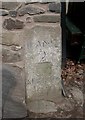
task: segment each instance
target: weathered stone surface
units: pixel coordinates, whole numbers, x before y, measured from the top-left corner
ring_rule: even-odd
[[[28,5],[27,6],[20,9],[18,11],[19,16],[22,16],[26,14],[33,15],[37,14],[41,14],[45,12],[45,10],[36,6]]]
[[[60,3],[49,3],[49,11],[57,13],[60,13],[61,6]]]
[[[83,93],[79,88],[75,87],[72,87],[71,93],[76,101],[79,103],[82,103],[82,106],[84,101],[83,95]]]
[[[40,1],[41,3],[44,2],[44,3],[49,2],[56,2],[56,0],[37,0],[35,1]]]
[[[31,17],[27,17],[26,20],[27,23],[29,23],[33,22],[33,19]]]
[[[38,1],[36,0],[25,0],[25,4],[29,4],[30,2],[30,4],[35,3]]]
[[[15,29],[22,29],[24,26],[24,22],[17,19],[15,20],[11,18],[7,19],[5,19],[3,23],[3,28],[10,30]]]
[[[56,2],[56,0],[25,0],[25,2],[31,2],[29,3],[36,2],[45,3],[52,2]]]
[[[14,20],[10,18],[9,19],[5,19],[5,21],[3,23],[3,28],[10,30],[14,29],[15,25],[15,20]]]
[[[0,16],[5,16],[9,14],[10,13],[6,10],[2,9],[0,9]]]
[[[47,27],[37,26],[28,31],[26,28],[25,33],[26,34],[25,36],[27,41],[26,44],[26,50],[25,56],[26,54],[26,60],[25,65],[27,77],[26,85],[27,93],[27,103],[28,109],[33,111],[33,106],[35,105],[31,103],[36,100],[36,104],[34,110],[36,112],[40,112],[44,110],[45,110],[46,113],[49,112],[49,111],[46,106],[42,106],[48,104],[49,107],[49,101],[53,101],[55,103],[59,102],[62,98],[61,91],[61,36],[60,27],[58,23],[57,27]],[[39,106],[38,103],[39,99],[41,104],[43,99],[44,101],[43,105]],[[52,107],[52,111],[55,110],[55,107]]]
[[[43,100],[35,101],[37,100],[30,102],[28,104],[29,107],[28,107],[30,110],[30,112],[37,113],[46,113],[47,111],[50,112],[56,112],[57,110],[56,104],[52,102]],[[39,108],[40,106],[40,110]]]
[[[62,101],[58,102],[58,104],[57,104],[52,101],[38,100],[40,101],[35,100],[30,102],[29,100],[29,109],[30,107],[31,111],[35,111],[32,113],[36,113],[36,110],[38,114],[39,113],[41,112],[42,113],[46,113],[47,110],[49,115],[49,113],[52,113],[56,115],[56,119],[58,116],[57,115],[64,111],[64,112],[69,111],[69,112],[74,110],[74,106],[70,100],[66,98],[63,98]],[[41,109],[37,109],[38,107],[39,106],[41,107],[39,108],[43,108]],[[64,117],[66,118],[67,116],[66,114],[66,117],[64,113]],[[33,119],[33,114],[30,118],[32,117]],[[47,117],[47,114],[46,115]]]
[[[19,6],[20,2],[2,2],[2,4],[1,8],[3,8],[9,10],[13,10],[17,8]]]
[[[9,13],[10,16],[13,17],[17,17],[17,11],[13,10],[10,10]]]
[[[21,69],[24,69],[24,60],[22,60],[22,61],[10,63],[6,63],[4,64],[12,65],[14,68],[15,66]]]
[[[13,41],[15,36],[13,35],[16,35],[12,32],[2,32],[2,40],[0,44],[9,45],[15,44],[14,43]]]
[[[3,65],[2,68],[2,91],[3,107],[3,118],[21,118],[26,117],[27,113],[25,103],[25,80],[23,74],[23,73],[20,68],[9,66],[11,65]]]
[[[22,47],[20,46],[12,45],[11,48],[11,50],[16,51],[18,51],[22,49]]]
[[[17,19],[16,18],[15,25],[15,29],[23,29],[24,25],[24,22]]]
[[[60,21],[60,15],[58,14],[44,14],[42,15],[37,15],[33,17],[34,21],[37,22],[42,22],[51,23],[55,23]]]
[[[23,59],[22,55],[23,57],[22,52],[16,52],[4,47],[2,47],[2,61],[5,62],[17,62],[22,60]]]
[[[24,43],[23,38],[23,31],[17,31],[19,30],[15,31],[7,31],[3,30],[2,33],[2,41],[0,41],[0,44],[12,46],[10,45],[17,45],[23,47],[23,41]]]

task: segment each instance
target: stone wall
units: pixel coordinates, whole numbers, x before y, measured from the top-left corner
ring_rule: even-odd
[[[43,2],[41,3],[48,2],[61,2],[58,0],[11,0],[13,1],[9,0],[0,0],[0,1],[7,2],[30,2],[28,3],[33,2]]]
[[[35,112],[44,112],[56,111],[55,102],[59,101],[61,97],[61,80],[60,76],[61,72],[61,37],[60,16],[60,3],[39,3],[19,2],[3,2],[1,7],[0,5],[0,16],[2,20],[2,35],[0,35],[2,41],[0,41],[0,45],[2,46],[2,52],[3,72],[5,77],[3,77],[3,88],[5,92],[3,94],[3,109],[4,109],[3,113],[3,117],[6,118],[17,118],[24,117],[27,115],[26,106],[28,107],[28,110]],[[33,64],[30,63],[32,58],[30,58],[31,52],[29,51],[32,51],[33,56],[35,60],[35,63]],[[31,70],[30,65],[37,69],[35,70]],[[31,79],[33,71],[37,73],[33,74],[33,79]],[[40,59],[45,60],[44,62],[39,62]],[[4,74],[7,73],[4,71],[9,71],[8,74]],[[39,77],[35,75],[39,73]],[[40,88],[40,91],[35,90]],[[54,102],[50,102],[51,99]],[[37,106],[39,102],[40,106]],[[40,87],[40,83],[41,85],[42,83],[41,88]],[[53,95],[54,91],[56,93]],[[35,47],[36,44],[37,50]],[[36,86],[33,85],[36,83]],[[32,45],[32,47],[30,46],[28,45]],[[36,79],[34,80],[35,77],[36,76]],[[40,52],[40,54],[37,53]],[[30,77],[29,75],[30,72]],[[32,100],[34,99],[35,101]],[[35,108],[38,107],[37,109]]]

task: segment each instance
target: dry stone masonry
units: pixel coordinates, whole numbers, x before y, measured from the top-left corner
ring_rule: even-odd
[[[2,77],[3,85],[3,118],[22,118],[27,116],[27,109],[31,112],[40,113],[46,113],[50,112],[57,111],[57,109],[56,104],[62,99],[61,92],[61,59],[61,38],[60,17],[60,3],[54,2],[52,4],[52,1],[46,2],[45,1],[40,3],[33,3],[32,0],[30,4],[30,2],[3,2],[1,7],[0,5],[0,19],[2,16],[2,42],[0,42],[0,45],[2,45],[2,56],[3,68],[2,66],[3,74],[3,79]]]
[[[18,10],[18,15],[21,16],[25,15],[26,14],[32,15],[41,14],[45,13],[44,9],[39,8],[38,6],[36,7],[37,6],[28,5],[27,6],[22,8]]]

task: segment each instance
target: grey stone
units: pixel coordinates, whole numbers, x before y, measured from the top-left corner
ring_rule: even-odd
[[[9,19],[5,19],[3,23],[3,28],[10,30],[14,29],[15,25],[15,20],[14,20],[10,18]]]
[[[55,0],[36,0],[39,1],[42,3],[44,3],[49,2],[47,3],[54,2],[58,2]]]
[[[1,8],[9,10],[13,10],[17,8],[18,7],[20,3],[18,2],[2,2],[2,4]]]
[[[9,63],[9,62],[13,63],[11,62],[18,62],[22,60],[22,56],[24,56],[20,53],[22,52],[19,52],[13,51],[7,48],[2,47],[2,61],[5,62]]]
[[[23,47],[24,43],[23,45],[24,40],[23,42],[23,38],[24,34],[23,36],[23,31],[17,30],[18,31],[14,30],[12,31],[4,30],[2,32],[2,41],[0,41],[0,44],[7,45],[8,46],[15,45]]]
[[[27,116],[27,114],[25,102],[25,80],[23,74],[24,74],[23,71],[20,71],[22,70],[16,67],[12,67],[11,65],[4,65],[3,63],[2,68],[2,97],[3,103],[2,101],[3,109],[3,118],[22,118]]]
[[[18,51],[22,49],[22,48],[23,47],[19,46],[12,45],[11,48],[11,50],[16,51]]]
[[[0,42],[0,44],[6,45],[10,45],[14,44],[13,37],[14,39],[15,34],[11,32],[4,32],[3,30],[2,35],[2,42]]]
[[[46,4],[51,3],[49,1],[45,1],[43,2],[39,2],[42,4]]]
[[[28,4],[33,4],[41,1],[39,0],[25,0],[25,4],[27,5]]]
[[[44,9],[37,7],[29,5],[27,5],[27,6],[20,9],[18,11],[19,16],[22,16],[26,14],[33,15],[38,14],[42,14],[46,11]]]
[[[33,17],[34,21],[36,22],[40,22],[51,23],[55,23],[60,21],[60,15],[58,14],[44,14],[42,15],[37,15]]]
[[[43,3],[50,2],[56,2],[56,0],[25,0],[25,2],[32,2],[30,3],[34,2],[38,2],[42,3],[45,2]]]
[[[34,20],[30,17],[27,17],[26,20],[27,23],[30,23]]]
[[[0,9],[0,16],[5,16],[9,14],[10,13],[6,10],[2,9]]]
[[[37,113],[35,112],[40,113],[47,113],[47,111],[50,112],[56,112],[57,110],[56,104],[52,102],[43,100],[35,101],[37,100],[33,101],[28,103],[28,108],[30,109],[30,113],[32,110],[33,113]],[[38,109],[38,105],[40,108],[41,109]]]
[[[60,3],[49,3],[49,11],[57,13],[60,13],[61,7]]]
[[[17,19],[16,18],[15,25],[15,29],[23,29],[24,25],[24,22]]]
[[[7,19],[5,19],[3,23],[3,28],[10,30],[15,29],[23,29],[24,25],[24,22],[21,21],[16,19],[17,20],[15,20],[11,18]]]
[[[83,90],[82,92],[79,88],[75,87],[72,87],[71,92],[74,98],[78,103],[82,103],[82,105],[84,101],[83,94]]]
[[[17,17],[17,11],[13,10],[10,10],[9,13],[10,16],[13,17]]]
[[[62,99],[63,98],[61,92],[61,31],[59,23],[58,23],[56,27],[38,26],[33,27],[32,29],[28,30],[28,28],[24,31],[27,42],[25,44],[26,47],[25,52],[26,59],[25,60],[25,66],[27,77],[26,82],[27,100],[27,106],[29,111],[39,113],[43,112],[47,113],[50,111],[57,111],[57,109],[55,109],[55,107],[54,103],[60,102]],[[53,101],[53,103],[50,103],[50,101]],[[50,108],[51,106],[52,108],[52,109]]]

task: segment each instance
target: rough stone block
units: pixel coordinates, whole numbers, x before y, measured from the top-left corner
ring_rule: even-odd
[[[57,13],[60,13],[61,8],[60,3],[49,3],[49,11]]]
[[[10,13],[6,10],[2,9],[0,9],[0,16],[5,16],[9,14]]]
[[[24,25],[24,22],[20,20],[17,19],[15,20],[11,18],[7,19],[5,19],[3,23],[3,28],[7,29],[8,30],[19,29],[23,29]]]
[[[17,11],[15,10],[10,10],[9,13],[10,16],[13,17],[17,17]]]
[[[26,117],[27,114],[25,102],[25,82],[24,75],[24,71],[23,71],[20,69],[16,67],[12,67],[11,65],[4,65],[3,63],[2,68],[2,96],[3,112],[3,118],[21,118]]]
[[[2,32],[2,36],[0,37],[2,37],[2,41],[0,41],[0,44],[11,46],[12,45],[16,45],[23,46],[23,41],[24,43],[23,39],[24,41],[23,36],[23,31],[7,31],[3,30]]]
[[[26,83],[27,95],[27,105],[29,112],[30,110],[33,112],[42,112],[44,109],[46,113],[50,111],[55,111],[54,103],[55,103],[61,100],[62,97],[61,92],[61,30],[59,25],[58,23],[57,27],[43,27],[37,26],[33,28],[30,30],[25,29],[25,36],[27,41],[25,44],[26,48],[25,50],[26,60],[25,65],[27,77]],[[53,103],[51,105],[49,101],[53,101]],[[52,105],[52,109],[48,108]],[[41,104],[43,104],[44,105],[39,105]],[[44,100],[44,102],[41,101]],[[47,105],[48,107],[45,106]],[[39,104],[38,103],[39,100]],[[34,106],[34,110],[33,108]],[[35,101],[37,102],[34,102]],[[51,110],[48,110],[49,109]]]
[[[45,12],[45,10],[37,6],[32,5],[28,5],[18,10],[18,15],[21,16],[22,16],[26,14],[32,15],[41,14]]]
[[[2,6],[0,6],[1,8],[9,10],[13,10],[17,8],[19,6],[20,2],[2,2]]]
[[[35,22],[39,22],[52,23],[60,22],[60,14],[44,14],[42,15],[37,15],[33,17],[33,18]]]
[[[13,51],[7,47],[4,47],[3,45],[2,50],[2,61],[7,63],[11,62],[10,63],[14,62],[18,62],[23,60],[23,55],[22,51],[17,51],[19,52]]]

